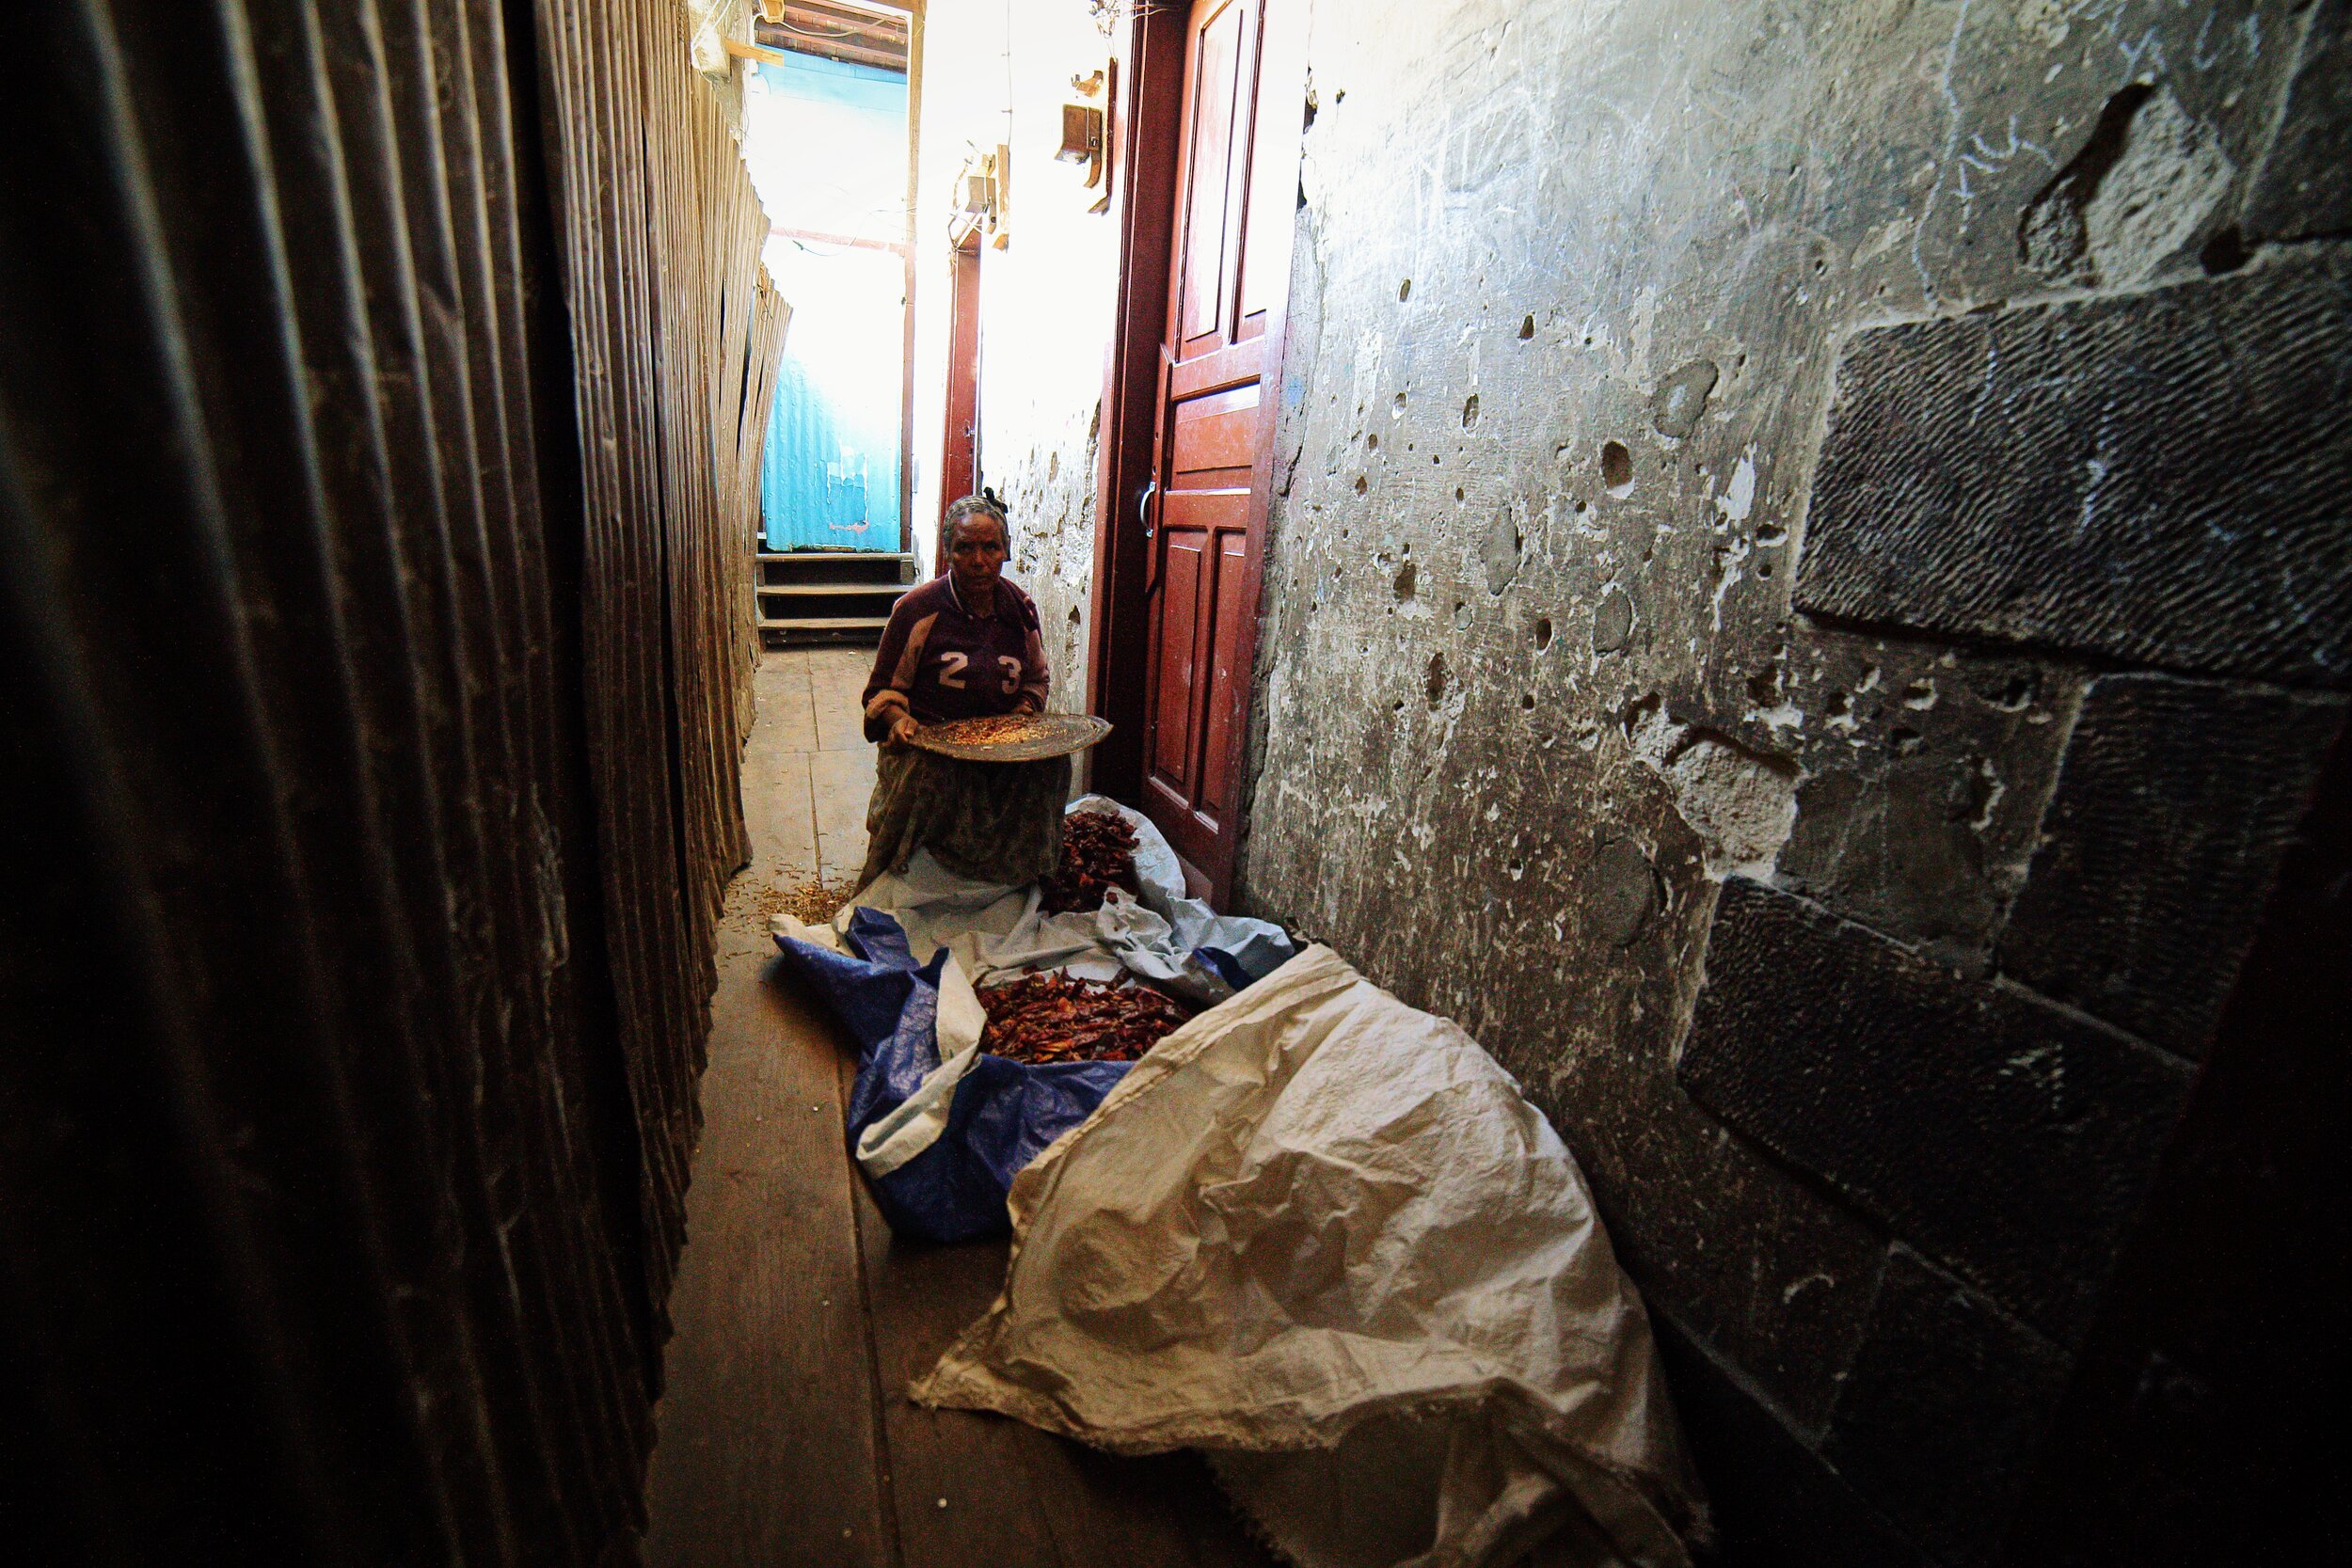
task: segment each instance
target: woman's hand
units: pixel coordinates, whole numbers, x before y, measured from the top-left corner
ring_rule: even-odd
[[[917,731],[917,723],[911,713],[900,712],[893,721],[884,744],[895,749],[902,747],[910,743]]]

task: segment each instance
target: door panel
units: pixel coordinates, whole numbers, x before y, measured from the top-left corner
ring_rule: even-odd
[[[1178,491],[1165,498],[1163,508],[1166,528],[1173,534],[1187,530],[1246,530],[1251,493],[1247,489]],[[1207,548],[1205,541],[1195,547]]]
[[[1238,469],[1246,473],[1255,465],[1259,426],[1259,387],[1253,383],[1228,390],[1174,404],[1168,466],[1171,477],[1170,491],[1206,487],[1221,482],[1209,476]]]
[[[1209,686],[1198,807],[1202,816],[1215,819],[1224,816],[1229,803],[1231,717],[1236,709],[1234,682],[1249,677],[1238,643],[1248,608],[1243,601],[1245,556],[1248,540],[1246,531],[1236,530],[1218,533],[1211,632]]]
[[[1243,70],[1249,0],[1218,0],[1204,20],[1196,16],[1194,87],[1192,94],[1193,135],[1187,144],[1187,198],[1184,205],[1180,322],[1182,341],[1189,344],[1223,325],[1224,283],[1231,215],[1227,193],[1237,165],[1236,122],[1245,80],[1255,75]]]
[[[1184,85],[1154,438],[1146,595],[1149,645],[1143,805],[1178,851],[1197,890],[1223,895],[1238,832],[1239,756],[1254,648],[1257,589],[1270,467],[1272,401],[1261,379],[1273,372],[1289,264],[1303,69],[1295,0],[1193,0],[1187,15]]]
[[[1258,372],[1262,345],[1254,340],[1198,354],[1176,363],[1170,370],[1169,397],[1179,399],[1187,398],[1253,380]]]
[[[1189,772],[1192,704],[1187,698],[1194,686],[1202,566],[1214,532],[1170,526],[1166,531],[1167,546],[1160,588],[1162,613],[1155,630],[1154,663],[1158,694],[1175,697],[1153,715],[1152,758],[1153,774],[1180,790]]]
[[[1255,342],[1265,331],[1268,311],[1287,291],[1291,234],[1295,217],[1296,183],[1295,169],[1265,169],[1262,191],[1254,175],[1247,219],[1240,227],[1243,249],[1239,261],[1235,340]]]
[[[977,474],[980,251],[977,230],[955,250],[951,278],[947,390],[939,492],[942,522],[947,506],[974,490]]]

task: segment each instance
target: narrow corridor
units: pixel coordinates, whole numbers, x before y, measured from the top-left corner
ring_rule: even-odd
[[[18,807],[0,869],[0,1510],[56,1568],[1226,1565],[2137,1568],[2352,1560],[2352,0],[358,0],[352,4],[0,4],[0,774]],[[941,879],[877,879],[871,942],[774,942],[770,924],[858,880],[877,770],[856,699],[884,637],[919,752],[881,774]],[[972,732],[1036,697],[1089,729],[1089,821],[1050,870],[1057,770],[946,778]],[[925,1243],[998,1227],[1021,1175],[1023,1243]]]
[[[902,1391],[993,1299],[1006,1265],[1002,1241],[946,1248],[894,1241],[846,1155],[843,1108],[854,1066],[823,1019],[772,977],[777,959],[766,923],[780,895],[816,878],[852,877],[864,854],[863,816],[874,757],[859,733],[857,695],[871,654],[851,648],[766,653],[756,679],[757,716],[745,753],[743,798],[755,859],[729,886],[703,1099],[706,1120],[689,1193],[689,1240],[670,1310],[675,1329],[651,1474],[645,1560],[656,1568],[987,1564],[993,1568],[1263,1564],[1272,1561],[1244,1532],[1193,1455],[1118,1459],[998,1418],[914,1407]]]

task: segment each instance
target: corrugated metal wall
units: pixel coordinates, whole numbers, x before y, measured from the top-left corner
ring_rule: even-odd
[[[759,251],[768,229],[709,87],[688,67],[681,8],[669,0],[541,0],[542,74],[577,384],[590,592],[582,602],[585,714],[606,885],[622,1038],[647,1144],[646,1263],[659,1300],[679,1244],[700,1055],[677,1053],[675,1042],[700,1039],[712,960],[712,927],[725,878],[749,856],[737,793],[742,692],[757,653],[746,566],[756,518],[739,507],[750,347],[759,336],[771,372],[775,334],[753,331]],[[685,878],[675,919],[649,895],[677,866]],[[645,766],[668,745],[673,788],[652,789]]]
[[[607,1563],[632,1560],[666,1292],[678,1250],[720,886],[745,853],[735,774],[755,649],[747,577],[760,430],[781,313],[755,266],[764,225],[670,0],[58,0],[0,15],[0,780],[10,806],[0,846],[0,1461],[14,1551],[56,1531],[74,1561]]]

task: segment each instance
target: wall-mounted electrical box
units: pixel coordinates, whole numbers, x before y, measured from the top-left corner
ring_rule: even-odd
[[[1107,119],[1105,106],[1110,101],[1109,87],[1117,65],[1108,61],[1103,68],[1071,77],[1072,89],[1079,98],[1096,101],[1091,103],[1064,102],[1061,105],[1061,138],[1056,160],[1086,165],[1088,172],[1083,185],[1088,189],[1099,189],[1100,194],[1089,211],[1099,214],[1108,210]]]
[[[1061,144],[1056,155],[1057,161],[1093,165],[1088,183],[1092,185],[1099,177],[1099,167],[1103,147],[1103,111],[1089,105],[1064,103],[1061,106]]]
[[[950,234],[951,241],[960,245],[976,230],[986,234],[993,248],[1006,248],[1009,239],[1009,148],[1000,143],[993,151],[971,150],[952,187],[956,208]]]

